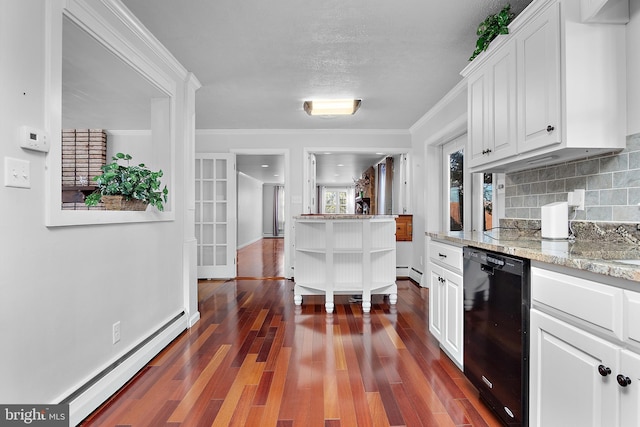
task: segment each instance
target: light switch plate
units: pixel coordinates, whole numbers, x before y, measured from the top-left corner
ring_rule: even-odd
[[[30,161],[6,157],[4,158],[4,183],[5,187],[31,188],[30,181]]]

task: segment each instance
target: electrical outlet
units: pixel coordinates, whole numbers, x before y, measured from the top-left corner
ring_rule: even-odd
[[[30,161],[18,159],[8,157],[4,157],[4,183],[5,187],[31,188],[30,181]]]
[[[113,344],[115,344],[120,341],[121,338],[120,321],[117,322],[112,325],[112,336]]]
[[[568,192],[568,205],[573,207],[577,211],[581,211],[585,209],[585,189],[577,189],[572,192]]]
[[[585,189],[577,189],[575,190],[574,191],[574,201],[576,201],[577,207],[576,205],[576,210],[584,211],[585,207]]]

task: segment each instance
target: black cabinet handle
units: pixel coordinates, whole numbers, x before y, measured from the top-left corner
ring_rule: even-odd
[[[546,129],[548,133],[549,132],[555,131],[553,130],[555,129],[554,126],[550,125],[548,125]]]
[[[628,377],[621,375],[617,375],[617,380],[618,384],[622,387],[627,387],[630,383],[631,385],[631,379]]]
[[[483,155],[491,153],[493,151],[490,149],[486,149],[482,151],[481,154]]]
[[[611,369],[608,367],[603,366],[602,364],[598,366],[598,372],[599,372],[601,376],[605,377],[611,374]]]
[[[438,253],[439,257],[446,258],[447,256],[446,254]]]

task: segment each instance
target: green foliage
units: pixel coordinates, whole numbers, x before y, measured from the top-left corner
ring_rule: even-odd
[[[163,203],[167,201],[168,190],[166,186],[162,189],[160,179],[163,175],[162,169],[156,172],[150,170],[142,163],[138,165],[130,166],[129,161],[133,158],[128,154],[118,153],[112,157],[112,162],[101,167],[103,174],[93,178],[99,188],[84,199],[87,206],[96,206],[100,201],[102,195],[122,195],[127,199],[136,199],[145,201],[154,206],[162,212],[164,208]],[[119,161],[126,161],[126,166],[120,164]]]
[[[487,49],[492,40],[493,40],[500,34],[509,34],[508,26],[515,16],[516,15],[510,12],[510,4],[507,4],[500,12],[494,15],[489,15],[479,26],[477,30],[477,34],[479,37],[476,43],[476,47],[472,55],[469,59],[470,62],[483,51]]]

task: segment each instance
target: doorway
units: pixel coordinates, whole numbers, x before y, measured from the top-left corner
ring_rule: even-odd
[[[236,152],[237,186],[237,198],[238,202],[237,215],[237,277],[247,279],[282,278],[286,277],[286,267],[287,263],[290,219],[287,189],[287,152],[243,150]]]
[[[334,204],[338,210],[340,206],[339,191],[346,191],[347,199],[342,213],[364,213],[364,205],[368,208],[366,213],[377,214],[406,214],[411,212],[410,181],[409,163],[407,149],[389,148],[351,148],[333,147],[331,148],[321,148],[305,149],[304,177],[303,198],[304,213],[310,214],[323,213],[333,213],[327,211],[327,196],[332,203],[332,191],[336,192]],[[385,165],[385,176],[388,168],[390,172],[385,181],[384,197],[379,196],[376,187],[380,181],[377,176],[381,165]],[[385,202],[378,210],[374,201],[379,198]],[[367,188],[360,188],[360,181],[364,181]],[[337,209],[335,213],[340,213]]]

